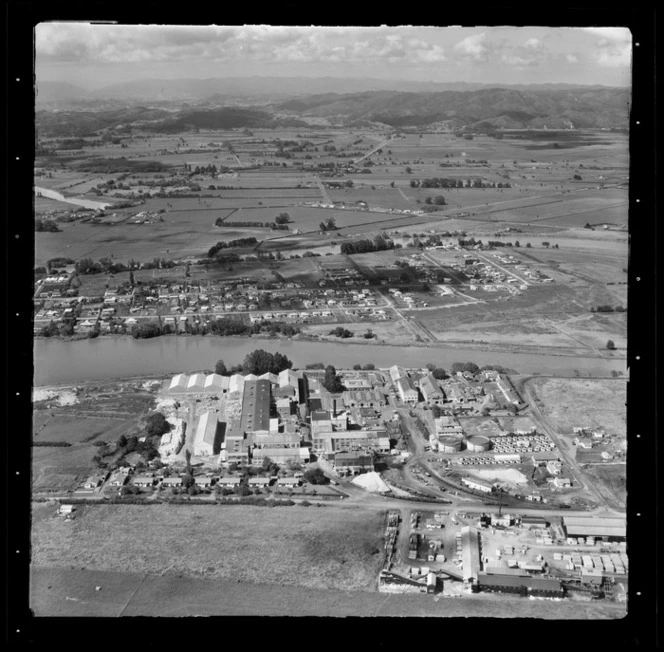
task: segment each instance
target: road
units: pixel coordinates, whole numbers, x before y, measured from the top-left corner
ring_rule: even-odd
[[[526,285],[530,285],[530,282],[526,280],[521,276],[517,274],[512,270],[505,267],[495,262],[495,259],[490,259],[486,256],[478,252],[475,252],[478,258],[491,265],[499,269],[509,276],[516,278],[524,284]]]
[[[330,197],[324,185],[318,176],[314,176],[315,180],[317,184],[326,203],[330,204],[334,204]]]
[[[396,307],[390,296],[384,293],[384,297],[388,305],[403,323],[410,333],[417,339],[418,337],[425,342],[438,342],[437,338],[427,329],[413,319],[409,319],[402,314],[399,308]]]
[[[354,160],[354,165],[356,165],[363,161],[370,156],[380,149],[385,146],[390,142],[391,142],[391,138],[384,141],[371,150],[369,152],[358,159]]]
[[[520,386],[524,397],[529,404],[531,413],[530,415],[536,423],[551,439],[559,450],[561,456],[571,471],[577,483],[589,490],[597,501],[599,505],[606,507],[606,501],[602,495],[595,486],[581,471],[574,457],[569,453],[568,449],[569,443],[561,436],[556,432],[542,413],[527,380]]]

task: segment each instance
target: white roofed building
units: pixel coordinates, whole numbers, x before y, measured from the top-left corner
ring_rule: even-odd
[[[187,385],[189,379],[188,375],[182,374],[178,374],[172,378],[169,387],[169,391],[177,392],[181,392],[186,391]]]
[[[203,391],[205,382],[205,375],[200,373],[190,375],[187,385],[187,392],[198,392]]]
[[[216,374],[210,374],[205,377],[204,390],[207,391],[214,392],[227,393],[229,386],[229,377]]]

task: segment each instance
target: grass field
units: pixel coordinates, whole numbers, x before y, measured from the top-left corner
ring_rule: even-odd
[[[96,447],[89,446],[53,447],[33,447],[32,452],[32,488],[34,492],[45,491],[66,492],[75,488],[76,484],[92,472],[94,466],[92,459],[96,452]]]
[[[544,405],[541,409],[552,425],[559,433],[571,434],[574,427],[604,428],[608,434],[623,436],[626,434],[626,383],[624,379],[609,380],[589,379],[564,379],[545,378],[528,381]]]
[[[41,196],[35,196],[34,202],[35,212],[37,215],[54,211],[70,211],[78,208],[72,204],[63,202],[45,197]]]
[[[383,514],[330,506],[320,507],[256,508],[244,506],[222,506],[218,507],[163,505],[147,507],[108,505],[86,506],[72,524],[58,519],[47,519],[35,524],[32,534],[34,565],[67,568],[72,567],[142,573],[170,574],[325,589],[373,590],[383,557],[377,550],[382,544]]]
[[[618,508],[624,509],[626,505],[626,464],[593,464],[584,469],[584,473],[589,476],[598,489],[606,498],[610,504]]]
[[[77,416],[54,416],[39,432],[36,438],[38,442],[65,441],[73,444],[87,442],[103,437],[112,440],[118,437],[125,430],[132,425],[134,421],[114,418],[101,418]]]
[[[388,617],[472,617],[605,620],[624,618],[626,605],[606,602],[581,602],[570,600],[553,603],[548,600],[530,600],[505,594],[476,596],[464,595],[457,599],[438,600],[429,595],[405,595],[353,593],[331,589],[321,591],[317,589],[169,576],[158,577],[121,572],[42,568],[32,566],[30,574],[30,607],[36,615],[30,625],[38,630],[48,621],[48,636],[61,624],[63,639],[70,628],[69,621],[42,617],[95,617],[140,616],[163,617],[152,637],[165,640],[181,631],[182,623],[174,618],[185,616],[251,616]],[[384,629],[382,635],[372,634],[372,641],[393,637],[393,631]]]

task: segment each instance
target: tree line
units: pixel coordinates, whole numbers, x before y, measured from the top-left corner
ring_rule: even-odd
[[[242,247],[254,245],[258,244],[258,241],[256,237],[248,237],[229,241],[227,242],[218,242],[209,249],[208,254],[208,258],[214,258],[217,253],[221,250],[227,248]]]
[[[458,188],[510,188],[513,186],[508,182],[485,182],[479,178],[472,179],[438,178],[426,178],[422,180],[412,179],[409,185],[414,188],[447,188],[451,189]]]
[[[340,253],[348,255],[352,254],[373,252],[394,249],[395,245],[393,241],[386,238],[378,234],[373,240],[369,239],[363,239],[355,241],[346,242],[340,245]]]
[[[239,227],[252,228],[269,228],[273,230],[288,230],[289,228],[287,224],[279,224],[275,222],[241,221],[226,222],[223,218],[219,217],[215,222],[215,226],[220,227],[226,227],[235,228]]]

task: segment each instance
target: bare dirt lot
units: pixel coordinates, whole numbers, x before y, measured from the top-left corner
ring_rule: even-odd
[[[332,506],[257,508],[242,506],[199,506],[162,504],[148,507],[110,505],[90,506],[72,523],[51,519],[37,523],[33,529],[33,562],[39,566],[173,574],[248,582],[258,582],[317,588],[334,588],[348,590],[372,590],[383,558],[378,551],[382,544],[383,513],[378,511],[370,513]]]

